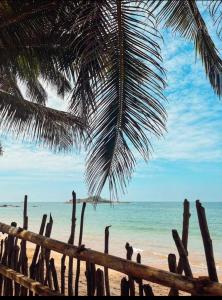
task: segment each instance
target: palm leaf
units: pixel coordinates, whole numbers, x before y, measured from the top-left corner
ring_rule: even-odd
[[[68,37],[64,36],[63,40],[63,44],[68,46],[65,50],[64,62],[63,65],[65,70],[69,69],[74,83],[74,87],[70,103],[70,111],[76,115],[83,116],[86,118],[95,110],[95,89],[96,91],[98,81],[104,80],[104,71],[106,64],[107,48],[106,37],[108,32],[107,29],[107,12],[109,8],[109,1],[105,0],[84,0],[80,1],[75,1],[75,6],[70,16],[62,25],[67,31],[67,27],[71,33]]]
[[[3,154],[3,150],[1,142],[0,143],[0,156],[4,155]]]
[[[28,101],[15,96],[0,89],[0,128],[4,133],[8,132],[22,138],[30,139],[56,150],[61,151],[71,150],[74,145],[79,146],[80,142],[84,137],[84,132],[87,128],[85,123],[79,118],[64,112],[59,111],[34,103]]]
[[[107,182],[108,182],[112,198],[117,196],[119,188],[124,191],[127,184],[130,179],[136,163],[135,151],[139,151],[143,158],[147,160],[151,151],[150,140],[151,135],[161,136],[165,125],[166,115],[161,103],[164,98],[162,93],[164,88],[164,72],[161,66],[161,61],[160,50],[157,41],[159,37],[154,25],[154,19],[149,14],[149,26],[144,26],[143,21],[146,15],[144,10],[138,7],[135,1],[121,1],[114,1],[109,15],[110,29],[109,40],[107,40],[109,52],[109,58],[105,83],[101,83],[99,94],[97,94],[98,108],[98,112],[94,119],[93,125],[94,133],[94,143],[90,151],[87,164],[87,178],[90,193],[94,195],[99,195]]]
[[[179,34],[189,40],[194,42],[197,54],[200,56],[204,65],[206,73],[215,92],[220,96],[222,95],[222,61],[220,57],[217,49],[213,41],[210,36],[206,25],[202,17],[198,8],[195,0],[187,0],[181,1],[169,0],[167,1],[159,1],[159,4],[163,4],[162,8],[158,15],[160,20],[164,20],[167,27],[171,27],[175,32],[179,32]]]
[[[219,37],[222,38],[222,0],[214,0],[207,3],[209,8],[210,13],[213,18],[215,24],[217,28],[217,32]]]

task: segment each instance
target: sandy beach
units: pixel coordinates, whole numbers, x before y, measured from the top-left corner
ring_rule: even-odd
[[[110,270],[109,269],[109,274],[111,291],[111,295],[114,296],[120,296],[121,292],[120,289],[120,283],[123,277],[125,277],[124,275],[114,271]],[[79,295],[81,296],[85,296],[87,295],[85,271],[85,264],[83,261],[81,264],[81,272],[79,284]],[[155,284],[148,282],[144,282],[149,284],[152,288],[155,295],[156,296],[168,296],[170,291],[168,288]],[[57,253],[53,252],[52,251],[51,256],[55,261],[55,265],[57,270],[59,283],[60,283],[61,277],[61,272],[60,274],[61,266],[61,255]],[[29,261],[31,261],[34,251],[35,247],[31,244],[28,244],[28,250],[27,252]],[[74,283],[75,281],[76,260],[74,260]],[[203,274],[199,274],[194,270],[195,275],[196,277],[203,276]],[[68,280],[67,271],[66,273],[66,289],[68,285]],[[182,292],[180,292],[181,297],[182,296],[187,296],[187,294]],[[138,287],[136,284],[136,294],[138,295],[139,289],[138,291]],[[68,259],[67,257],[66,264],[67,266],[68,264]],[[162,267],[157,265],[156,268],[160,268]],[[101,268],[98,265],[97,268]],[[220,277],[220,280],[222,280],[222,277]],[[166,268],[164,270],[168,271]]]
[[[120,296],[121,292],[120,291],[120,284],[121,280],[124,276],[124,275],[114,271],[110,270],[109,273],[110,280],[111,294],[113,296]],[[83,261],[81,264],[81,272],[79,284],[79,295],[82,296],[86,296],[87,294],[86,284],[85,269],[85,264]],[[169,289],[155,284],[149,283],[152,287],[155,295],[158,296],[167,296],[169,293]],[[50,257],[54,258],[56,267],[58,274],[58,279],[60,283],[61,277],[61,272],[60,274],[61,266],[61,255],[57,253],[53,252],[52,252]],[[27,254],[28,254],[29,261],[31,261],[34,251],[34,246],[30,244],[28,244],[28,250]],[[74,273],[75,275],[76,266],[76,260],[74,260]],[[68,285],[68,277],[66,272],[66,288]],[[68,259],[67,257],[66,264],[68,263]],[[138,289],[136,286],[137,290],[137,295],[138,293]],[[75,281],[75,276],[74,277],[74,283]]]

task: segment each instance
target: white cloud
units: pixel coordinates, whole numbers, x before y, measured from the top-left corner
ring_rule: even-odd
[[[5,151],[4,155],[0,160],[0,169],[2,174],[8,172],[12,175],[16,173],[21,175],[23,173],[27,174],[26,177],[33,176],[49,176],[51,173],[58,177],[62,177],[65,173],[67,179],[68,176],[74,176],[78,178],[78,176],[83,176],[85,166],[84,165],[84,155],[77,154],[73,153],[67,154],[55,154],[49,151],[39,148],[34,149],[34,147],[20,144],[12,144],[8,143],[10,144],[5,145]]]

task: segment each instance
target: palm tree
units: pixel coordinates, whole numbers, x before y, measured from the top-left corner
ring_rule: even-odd
[[[160,25],[168,26],[188,40],[194,43],[197,53],[201,58],[210,82],[217,95],[222,95],[222,61],[198,7],[198,1],[192,0],[132,0],[20,0],[14,1],[6,0],[0,2],[0,75],[1,81],[0,98],[1,128],[28,136],[38,141],[63,150],[69,148],[74,142],[79,143],[82,139],[88,146],[87,170],[86,175],[90,194],[99,195],[107,182],[112,196],[116,197],[120,188],[123,192],[135,168],[138,151],[147,162],[152,150],[150,136],[161,137],[165,131],[167,115],[164,106],[165,72],[162,66]],[[41,84],[40,78],[57,88],[58,94],[69,95],[69,105],[67,113],[56,111],[46,107],[47,96]],[[207,2],[210,14],[216,21],[218,34],[221,34],[221,19],[222,0]],[[25,100],[19,87],[18,80],[22,81],[27,87],[27,94],[29,101]],[[90,134],[88,139],[82,130],[88,126],[90,127]]]

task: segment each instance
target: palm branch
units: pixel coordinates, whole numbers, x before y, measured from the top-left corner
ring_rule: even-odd
[[[117,196],[118,188],[125,189],[126,185],[130,178],[134,169],[136,160],[134,151],[138,151],[148,161],[151,148],[149,139],[151,135],[161,136],[165,125],[165,111],[161,103],[164,98],[163,94],[164,84],[164,71],[161,66],[161,59],[159,46],[156,40],[159,38],[158,33],[155,28],[155,21],[150,15],[149,26],[146,27],[143,21],[146,15],[145,11],[136,4],[136,1],[117,1],[113,2],[110,12],[110,30],[108,43],[109,59],[106,74],[106,80],[101,83],[97,96],[98,106],[98,110],[92,126],[94,130],[93,138],[94,142],[89,154],[87,165],[87,177],[90,193],[99,195],[108,180],[112,198]]]
[[[220,0],[214,0],[207,3],[210,13],[217,28],[217,33],[220,38],[222,37],[222,1]]]
[[[0,156],[4,155],[3,154],[3,149],[1,143],[0,144]]]
[[[160,21],[164,21],[166,26],[172,28],[174,32],[178,32],[181,36],[194,43],[196,49],[196,53],[200,56],[202,61],[205,68],[206,73],[213,88],[217,95],[222,96],[222,62],[215,44],[209,34],[207,26],[199,10],[197,5],[197,1],[193,0],[186,0],[182,1],[172,0],[164,1],[160,0],[156,8],[160,6],[162,7],[158,13],[158,17]]]
[[[46,107],[39,104],[33,103],[9,93],[7,93],[3,90],[0,90],[0,129],[7,134],[9,132],[17,137],[21,137],[26,139],[30,139],[56,150],[63,151],[71,150],[75,144],[75,146],[79,146],[81,141],[84,139],[87,127],[85,123],[83,123],[81,119],[70,114]]]

